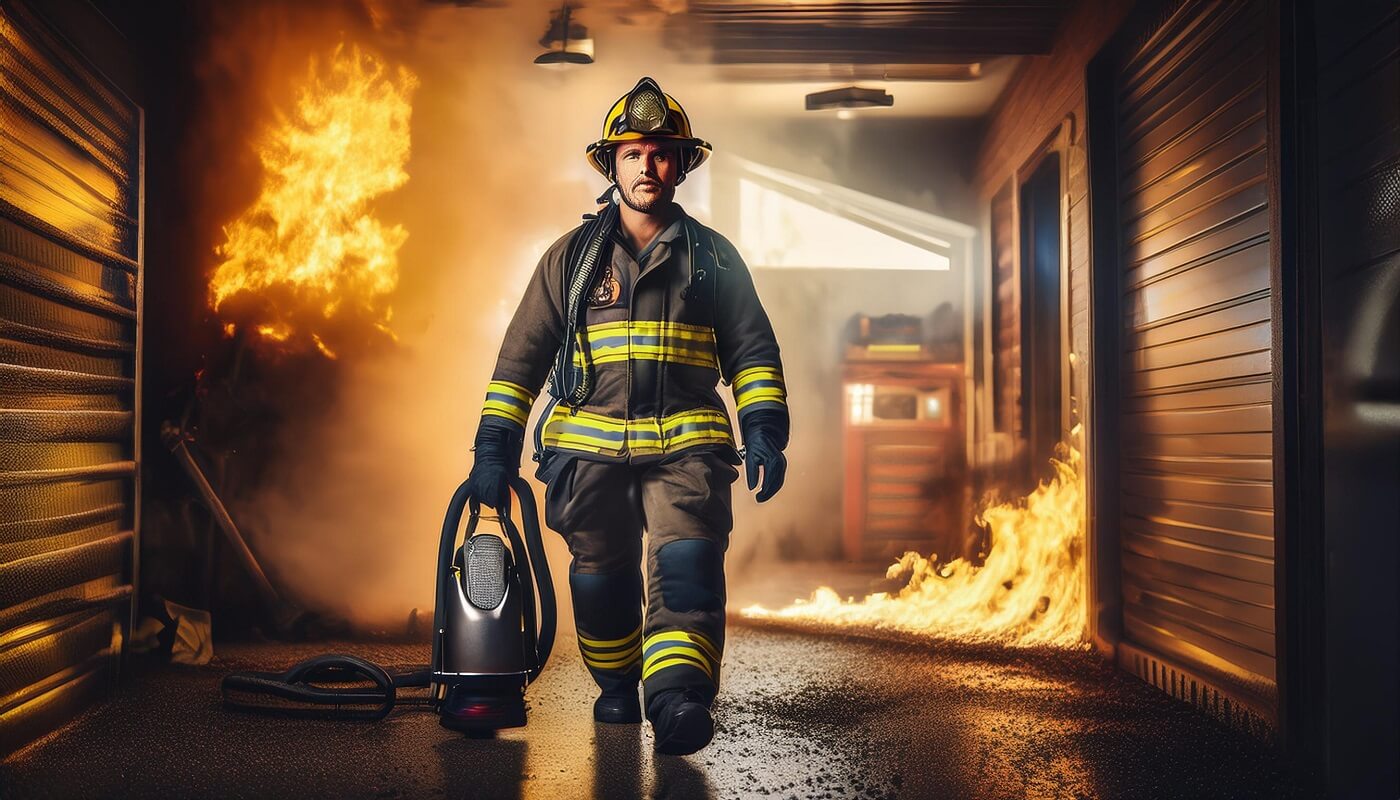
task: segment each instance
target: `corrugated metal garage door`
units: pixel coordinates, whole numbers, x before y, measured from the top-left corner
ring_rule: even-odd
[[[1121,468],[1119,482],[1124,638],[1131,667],[1162,687],[1195,702],[1197,675],[1219,684],[1269,718],[1275,705],[1274,489],[1272,482],[1271,246],[1267,138],[1268,20],[1263,2],[1171,3],[1161,21],[1122,49],[1114,87],[1119,231]]]
[[[131,607],[137,495],[137,355],[140,261],[140,110],[114,90],[25,6],[0,1],[0,332],[0,753],[11,751],[68,719],[112,683]]]

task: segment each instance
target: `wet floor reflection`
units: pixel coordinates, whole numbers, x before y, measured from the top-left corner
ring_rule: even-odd
[[[609,798],[629,798],[641,796],[642,743],[640,725],[617,725],[594,722],[594,731],[592,796],[598,800]]]
[[[462,736],[455,736],[435,744],[434,748],[440,763],[445,797],[450,799],[517,800],[522,799],[522,787],[526,777],[527,741],[490,737],[474,738]]]
[[[193,670],[135,663],[132,682],[122,695],[39,747],[0,763],[0,797],[203,797],[228,795],[230,786],[251,797],[418,798],[514,798],[518,800],[574,800],[578,798],[908,798],[1169,797],[1290,800],[1310,796],[1288,779],[1269,744],[1232,730],[1087,652],[1006,651],[932,643],[884,643],[735,628],[725,642],[733,668],[715,710],[716,735],[709,747],[687,758],[654,755],[647,725],[599,726],[590,717],[595,691],[576,655],[532,686],[530,724],[489,739],[469,739],[442,729],[431,714],[403,711],[371,725],[229,714],[214,702],[222,669]],[[305,655],[281,644],[225,648],[226,665],[285,665]],[[374,655],[382,663],[410,663],[417,650]]]
[[[707,800],[715,796],[703,768],[696,766],[684,758],[675,756],[654,755],[655,782],[651,796],[658,799],[663,798],[670,800]]]
[[[596,800],[616,800],[646,797],[671,800],[706,800],[716,796],[703,769],[686,758],[653,754],[640,725],[615,725],[594,723],[592,797]]]

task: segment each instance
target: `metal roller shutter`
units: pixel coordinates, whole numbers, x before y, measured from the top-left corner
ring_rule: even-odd
[[[1268,171],[1268,16],[1264,2],[1172,3],[1143,36],[1121,48],[1114,90],[1119,300],[1121,469],[1118,478],[1124,653],[1127,666],[1160,686],[1193,702],[1220,702],[1195,696],[1214,685],[1271,723],[1276,705],[1271,322],[1271,230]]]
[[[12,751],[72,717],[112,683],[130,617],[134,580],[138,486],[138,344],[141,259],[141,113],[22,3],[0,0],[0,754]]]

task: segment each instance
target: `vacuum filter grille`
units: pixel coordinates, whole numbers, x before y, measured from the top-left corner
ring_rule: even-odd
[[[466,546],[464,578],[467,598],[472,605],[483,610],[495,609],[505,596],[507,586],[506,575],[509,559],[508,551],[499,537],[489,534],[471,536]]]

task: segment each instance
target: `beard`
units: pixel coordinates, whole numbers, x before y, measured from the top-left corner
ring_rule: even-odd
[[[674,195],[674,188],[669,192],[661,185],[657,184],[660,188],[653,194],[643,194],[639,192],[635,188],[619,186],[619,192],[624,203],[630,208],[640,213],[651,213],[666,208],[670,203]]]

